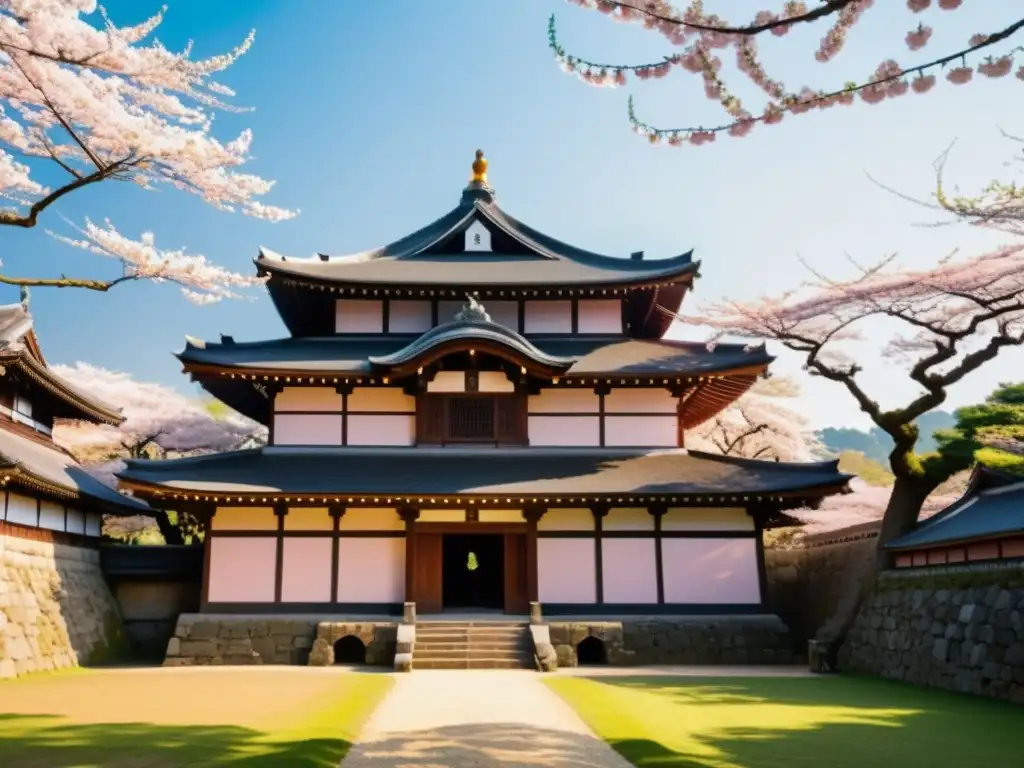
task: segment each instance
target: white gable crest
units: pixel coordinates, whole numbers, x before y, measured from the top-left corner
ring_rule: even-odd
[[[490,232],[480,221],[476,220],[465,230],[465,243],[464,250],[468,252],[473,251],[482,251],[487,252],[491,251],[491,241]]]

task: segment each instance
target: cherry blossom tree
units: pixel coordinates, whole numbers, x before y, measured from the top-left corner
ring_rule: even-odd
[[[181,52],[171,52],[152,36],[163,21],[163,10],[133,26],[117,26],[93,0],[0,0],[0,196],[10,205],[0,208],[0,226],[35,228],[43,214],[68,195],[104,181],[131,182],[148,191],[167,186],[193,195],[214,207],[277,221],[291,217],[294,212],[260,202],[274,183],[238,169],[250,158],[251,130],[224,142],[212,134],[213,116],[219,111],[242,111],[227,102],[234,92],[213,78],[231,65],[252,46],[252,32],[234,51],[200,60],[191,59],[191,43]],[[54,236],[66,243],[121,262],[122,276],[111,280],[81,277],[15,277],[0,273],[0,282],[14,285],[72,287],[104,291],[124,282],[143,279],[177,283],[189,299],[201,304],[239,296],[239,291],[262,282],[258,278],[240,275],[211,263],[203,256],[158,247],[151,232],[132,240],[107,221],[101,225],[87,219],[76,237]]]
[[[804,417],[780,402],[799,396],[799,387],[790,377],[774,376],[759,381],[730,407],[713,418],[686,434],[686,445],[693,449],[747,458],[772,459],[783,461],[805,461],[813,458],[819,446]]]
[[[845,280],[831,279],[812,272],[814,279],[799,290],[753,302],[723,301],[703,309],[700,317],[681,317],[686,322],[712,328],[711,344],[722,335],[774,340],[803,356],[806,371],[842,386],[866,415],[895,441],[888,463],[896,479],[886,508],[879,540],[880,546],[910,529],[916,523],[925,499],[942,482],[969,464],[971,457],[944,454],[916,455],[914,449],[919,433],[913,421],[945,401],[949,388],[996,357],[1003,349],[1024,344],[1024,246],[1016,244],[970,258],[947,257],[932,269],[913,271],[896,269],[891,258],[869,267],[858,267],[858,277]],[[883,408],[857,377],[863,368],[849,356],[848,344],[860,339],[865,322],[885,320],[891,333],[881,354],[902,367],[902,373],[919,388],[918,394],[898,408]]]
[[[138,382],[126,373],[114,372],[83,363],[70,366],[54,366],[53,371],[87,393],[120,408],[125,421],[117,427],[76,421],[59,423],[54,432],[54,440],[75,455],[92,474],[112,486],[116,484],[115,474],[122,469],[124,458],[163,458],[211,453],[260,445],[266,442],[266,429],[234,412],[215,412],[196,399],[191,399],[172,389],[157,384]],[[167,544],[181,544],[200,529],[198,521],[180,512],[173,522],[166,512],[155,510],[155,520]]]
[[[812,57],[821,64],[831,62],[843,48],[855,27],[874,7],[883,5],[872,0],[825,0],[813,5],[801,0],[776,0],[780,10],[761,10],[747,23],[732,23],[704,10],[704,0],[693,0],[681,11],[665,0],[567,0],[573,4],[605,14],[612,20],[637,24],[664,37],[677,50],[653,62],[634,64],[599,63],[568,54],[557,38],[554,14],[549,22],[549,45],[561,67],[591,85],[605,87],[625,86],[630,75],[642,80],[661,78],[678,69],[702,78],[706,98],[718,103],[726,115],[721,124],[658,128],[639,120],[631,97],[628,117],[635,131],[654,143],[701,145],[715,140],[720,133],[742,138],[758,125],[774,125],[789,116],[861,102],[874,104],[910,93],[923,94],[934,88],[940,75],[951,84],[962,85],[975,81],[975,74],[985,78],[1001,78],[1012,74],[1024,81],[1024,68],[1013,59],[1023,49],[1012,47],[1011,39],[1024,28],[1022,9],[1006,2],[1006,23],[996,29],[963,34],[965,44],[936,57],[922,54],[912,65],[898,63],[895,56],[882,61],[872,75],[856,74],[841,86],[826,90],[789,86],[770,75],[761,62],[757,38],[769,34],[782,37],[798,26],[817,25],[826,28]],[[927,48],[937,24],[958,27],[952,12],[964,6],[962,0],[903,0],[909,13],[905,45],[911,53]],[[736,70],[765,95],[763,106],[747,106],[727,84],[720,52],[734,54]]]

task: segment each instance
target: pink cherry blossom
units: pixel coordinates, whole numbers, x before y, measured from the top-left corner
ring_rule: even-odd
[[[953,84],[965,84],[971,81],[973,76],[973,68],[962,66],[950,70],[945,78]]]
[[[986,34],[975,34],[970,37],[969,41],[969,45],[973,47],[981,45],[987,41],[990,36]]]
[[[1007,55],[994,59],[990,57],[984,62],[977,67],[979,73],[991,78],[995,78],[1004,77],[1012,71],[1013,60],[1012,56]]]
[[[917,29],[912,31],[907,34],[905,39],[907,45],[910,50],[915,51],[925,47],[933,33],[933,29],[922,24]]]
[[[941,9],[946,10],[954,10],[959,8],[962,4],[963,0],[938,0],[937,4]]]
[[[911,86],[915,93],[922,94],[930,90],[936,83],[936,77],[933,75],[920,75],[912,81]]]
[[[907,6],[912,12],[917,13],[924,11],[930,6],[932,0],[907,0]]]

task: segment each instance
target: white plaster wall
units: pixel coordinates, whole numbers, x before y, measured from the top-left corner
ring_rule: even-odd
[[[481,371],[478,376],[478,391],[486,393],[495,392],[514,392],[515,386],[505,373],[500,371]]]
[[[39,527],[59,531],[65,531],[65,519],[64,506],[53,502],[43,500],[40,504],[40,514]]]
[[[438,325],[444,325],[455,321],[455,316],[466,302],[465,299],[457,301],[448,300],[438,301]]]
[[[579,333],[621,333],[623,329],[622,322],[622,303],[618,300],[578,300],[578,320],[577,325]]]
[[[554,301],[525,301],[524,333],[571,333],[572,327],[571,301],[565,300],[558,300]]]
[[[538,590],[540,603],[595,603],[596,597],[595,542],[591,539],[569,539],[539,538],[537,544]]]
[[[465,391],[465,372],[461,371],[439,371],[431,381],[427,385],[427,392],[440,392],[459,393]]]
[[[301,530],[312,530],[329,531],[333,529],[333,521],[326,507],[317,508],[309,507],[290,507],[284,519],[284,527],[286,531]]]
[[[654,518],[646,508],[611,508],[602,521],[602,529],[608,531],[641,530],[654,531]]]
[[[661,389],[642,389],[614,388],[605,397],[605,413],[663,413],[676,414],[678,401],[669,391]]]
[[[274,415],[274,424],[273,441],[274,445],[342,445],[342,414],[288,414],[280,413]]]
[[[208,599],[212,602],[273,602],[275,595],[276,549],[276,539],[259,537],[230,538],[213,536],[210,540],[209,587]]]
[[[654,538],[602,539],[602,558],[603,598],[605,603],[640,604],[657,603],[657,578],[656,543]]]
[[[281,602],[292,602],[325,603],[330,601],[331,593],[331,568],[333,539],[324,537],[314,538],[288,537],[283,539],[282,578]]]
[[[335,332],[340,333],[381,333],[383,329],[383,301],[376,300],[338,299],[336,303]]]
[[[102,515],[91,513],[86,514],[85,531],[86,535],[99,537],[102,532]]]
[[[426,300],[391,300],[389,306],[389,333],[421,333],[430,329],[432,320],[431,302]]]
[[[755,526],[753,521],[744,508],[670,508],[662,518],[662,531],[684,531],[688,530],[703,531],[753,531]]]
[[[414,413],[416,409],[416,402],[415,397],[407,394],[399,388],[356,387],[348,397],[347,404],[348,412],[387,412]]]
[[[599,396],[590,390],[564,389],[546,389],[537,394],[528,397],[528,413],[589,413],[596,414],[600,412]]]
[[[394,508],[366,508],[354,507],[346,510],[339,523],[339,531],[385,531],[404,530],[405,524]]]
[[[492,321],[514,331],[518,331],[519,314],[518,307],[518,302],[512,301],[498,301],[488,300],[485,304],[485,309],[490,316]]]
[[[600,416],[553,416],[531,415],[528,418],[528,437],[530,446],[598,446],[600,442]]]
[[[70,533],[82,534],[86,534],[86,514],[80,511],[68,508],[67,513],[67,518],[66,531]]]
[[[605,446],[612,447],[618,446],[641,447],[677,447],[678,439],[678,428],[677,415],[605,416]]]
[[[35,527],[37,523],[37,499],[16,493],[8,492],[7,509],[7,521],[13,523]]]
[[[332,387],[285,387],[276,396],[274,400],[274,412],[302,411],[321,412],[342,412],[342,396]]]
[[[339,538],[338,601],[357,603],[401,603],[404,599],[405,538],[397,537],[387,538]]]
[[[663,580],[666,603],[713,604],[759,604],[760,598],[755,538],[742,539],[662,538],[663,558]]]
[[[538,531],[595,531],[595,523],[593,514],[590,509],[578,508],[554,508],[547,511],[538,522]]]
[[[478,519],[480,523],[521,523],[525,521],[521,510],[510,510],[480,509],[478,512]]]
[[[364,415],[350,414],[348,418],[347,437],[347,444],[351,446],[410,446],[415,444],[416,435],[415,424],[415,415]]]
[[[237,530],[257,530],[276,531],[278,526],[277,518],[272,507],[218,507],[214,516],[211,527],[214,531]]]

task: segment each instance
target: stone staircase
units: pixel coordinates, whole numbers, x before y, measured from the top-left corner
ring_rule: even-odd
[[[535,669],[535,664],[532,640],[527,624],[518,622],[429,621],[416,623],[412,663],[413,670],[432,669]]]

